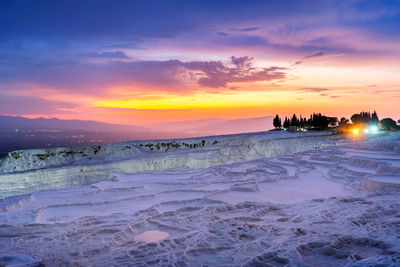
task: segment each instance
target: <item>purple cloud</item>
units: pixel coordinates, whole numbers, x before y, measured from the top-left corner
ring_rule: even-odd
[[[217,32],[217,35],[224,36],[229,36],[229,34],[224,32]]]
[[[82,55],[86,57],[98,58],[102,58],[119,59],[125,59],[132,58],[125,54],[125,52],[121,51],[107,51],[103,52],[92,52]]]
[[[230,28],[230,31],[235,31],[244,32],[255,31],[259,29],[259,27],[249,27],[239,28],[233,27],[235,28]]]
[[[247,56],[237,57],[233,56],[230,58],[232,63],[238,68],[250,68],[251,66],[251,61],[254,59]]]
[[[0,73],[0,84],[10,84],[18,82],[33,84],[63,91],[76,91],[89,94],[107,92],[107,87],[118,85],[140,85],[144,87],[155,86],[165,91],[185,91],[187,87],[182,85],[187,81],[194,81],[202,86],[214,88],[224,87],[233,82],[264,81],[285,79],[285,68],[275,67],[256,68],[252,66],[252,58],[246,57],[231,57],[227,64],[220,61],[199,61],[185,62],[178,60],[156,61],[134,61],[130,62],[114,61],[104,63],[74,62],[61,63],[57,61],[52,61],[40,64],[33,62],[14,62],[7,72]],[[3,89],[7,91],[6,86],[0,86],[0,93]]]
[[[240,29],[240,31],[245,32],[251,31],[255,31],[259,29],[259,27],[246,27],[248,28],[244,28]]]
[[[321,51],[317,51],[317,52],[311,54],[304,57],[304,59],[307,59],[316,57],[320,57],[325,55],[327,54]]]
[[[245,56],[243,57],[231,57],[231,62],[229,62],[235,66],[231,67],[219,61],[207,62],[195,62],[185,63],[184,65],[187,69],[200,71],[204,72],[204,76],[199,78],[198,83],[202,86],[215,88],[222,87],[226,87],[228,83],[239,82],[262,81],[267,81],[283,79],[287,76],[283,72],[287,68],[276,67],[272,67],[257,69],[252,66],[252,58]]]

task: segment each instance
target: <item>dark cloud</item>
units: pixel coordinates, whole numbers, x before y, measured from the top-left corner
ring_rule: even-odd
[[[326,53],[321,51],[317,51],[317,52],[311,54],[304,57],[304,59],[314,58],[316,57],[320,57],[326,55]]]
[[[249,28],[244,28],[240,30],[243,31],[245,32],[248,31],[255,31],[259,29],[259,27],[247,27]]]
[[[251,68],[251,63],[253,59],[247,56],[238,57],[232,56],[231,58],[231,62],[238,68],[242,69],[247,68]]]
[[[245,32],[251,31],[255,31],[259,29],[259,27],[246,27],[248,28],[244,28],[240,29],[240,31]]]
[[[103,52],[92,52],[85,54],[81,55],[87,57],[99,58],[103,58],[120,59],[125,59],[132,58],[125,54],[125,52],[121,51],[107,51]]]
[[[297,61],[290,66],[293,66],[298,65],[302,63],[302,61]]]
[[[222,87],[226,87],[228,83],[238,82],[267,81],[283,79],[286,77],[285,72],[286,68],[276,67],[270,67],[259,69],[254,68],[252,65],[252,58],[245,56],[243,57],[231,57],[231,63],[234,67],[231,67],[219,61],[205,62],[196,62],[184,63],[185,67],[192,70],[199,70],[203,72],[204,76],[199,78],[198,83],[202,86],[215,88]]]
[[[221,36],[229,36],[229,34],[224,32],[218,32],[217,34]]]
[[[304,88],[299,88],[298,91],[303,92],[309,92],[318,93],[328,91],[331,89],[323,88],[314,88],[306,87]]]
[[[235,28],[231,28],[228,30],[233,31],[246,32],[255,31],[259,29],[259,27],[249,27],[239,28],[233,27]]]

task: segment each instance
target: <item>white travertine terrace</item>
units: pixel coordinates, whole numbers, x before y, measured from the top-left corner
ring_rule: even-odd
[[[75,151],[93,154],[91,159],[70,154],[71,159],[56,159],[55,151],[71,151],[63,149],[57,150],[23,151],[25,163],[37,157],[31,154],[48,154],[55,159],[47,164],[15,168],[10,157],[1,164],[8,164],[0,178],[1,195],[10,197],[0,198],[0,262],[53,266],[289,266],[352,266],[400,266],[399,226],[400,222],[400,133],[386,133],[368,138],[352,138],[324,133],[300,134],[255,133],[235,136],[211,137],[198,139],[123,143],[101,147],[95,154],[91,147]],[[160,142],[181,142],[182,146],[164,151]],[[126,145],[132,146],[135,153],[126,151]],[[161,149],[154,150],[158,143]]]
[[[6,158],[0,160],[0,197],[29,193],[41,190],[67,187],[87,184],[111,178],[114,172],[132,173],[184,168],[199,169],[213,166],[282,155],[287,155],[312,149],[336,144],[340,140],[339,136],[329,132],[301,133],[277,132],[262,132],[258,133],[197,138],[153,141],[139,141],[119,143],[107,145],[76,148],[60,148],[24,150],[11,152]]]

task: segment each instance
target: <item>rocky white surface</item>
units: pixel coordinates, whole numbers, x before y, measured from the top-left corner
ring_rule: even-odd
[[[54,189],[5,198],[0,201],[0,251],[7,254],[22,253],[39,259],[47,266],[400,266],[400,188],[394,186],[400,179],[400,140],[397,134],[366,140],[349,140],[339,145],[324,147],[287,155],[246,160],[244,151],[236,162],[196,169],[186,168],[136,173],[113,173],[112,179],[73,188]],[[371,190],[365,189],[366,178],[385,185]]]
[[[321,137],[332,135],[334,133],[329,131],[321,132],[311,132],[307,133],[278,131],[280,132],[264,132],[194,138],[144,141],[135,141],[111,144],[107,145],[69,148],[31,149],[10,152],[6,158],[0,159],[0,174],[12,173],[29,171],[54,167],[88,164],[96,164],[113,161],[120,161],[126,159],[134,159],[161,154],[168,152],[188,152],[192,150],[199,151],[221,152],[222,154],[231,153],[238,149],[242,150],[247,146],[256,147],[268,145],[268,152],[272,157],[277,153],[283,153],[287,154],[289,152],[289,146],[285,145],[286,142],[281,142],[282,139],[295,140],[302,137],[313,137],[315,142]],[[293,142],[291,145],[295,151],[298,146],[305,146],[299,142]]]
[[[187,168],[195,169],[268,157],[291,154],[298,152],[335,144],[339,142],[340,137],[330,132],[296,133],[282,132],[262,132],[256,133],[187,139],[118,143],[109,145],[90,147],[23,150],[11,152],[8,157],[0,160],[0,197],[24,194],[42,190],[61,188],[84,185],[112,178],[112,174],[117,172],[132,173]]]

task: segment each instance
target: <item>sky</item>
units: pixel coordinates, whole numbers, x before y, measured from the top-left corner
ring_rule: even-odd
[[[265,116],[279,114],[283,116],[295,113],[305,116],[313,112],[321,112],[329,116],[350,117],[353,113],[376,110],[381,117],[400,118],[400,0],[334,1],[305,1],[293,0],[273,1],[199,0],[93,1],[70,0],[66,1],[14,1],[2,0],[0,4],[0,114],[22,116],[30,118],[44,117],[49,118],[95,120],[105,122],[141,125],[163,122],[218,118],[232,119]]]

